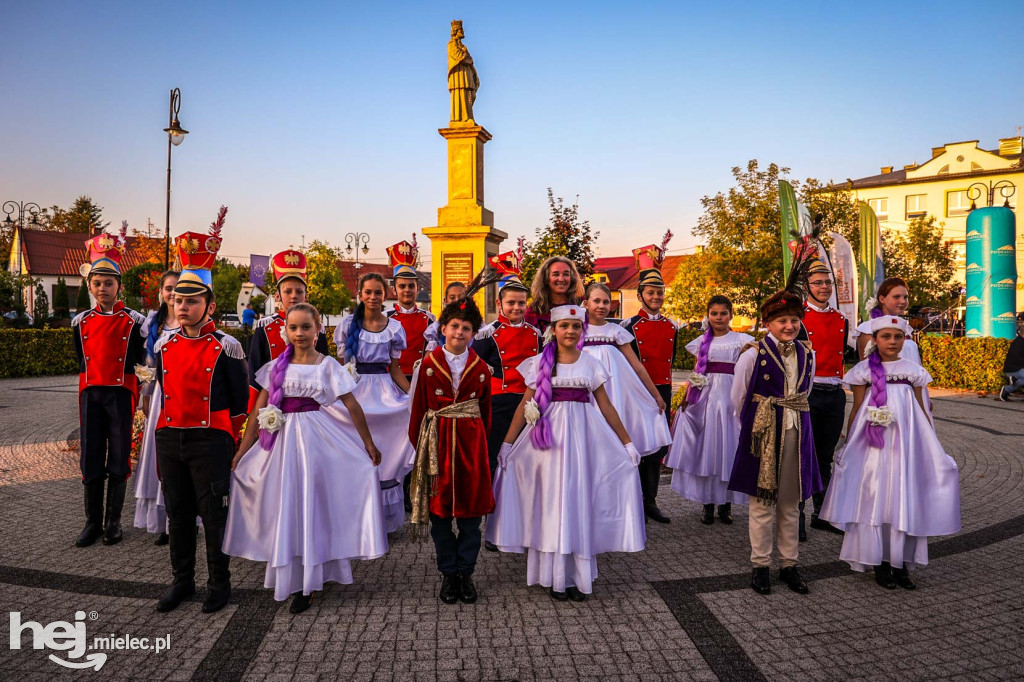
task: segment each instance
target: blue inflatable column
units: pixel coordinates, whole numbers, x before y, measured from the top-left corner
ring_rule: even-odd
[[[1012,339],[1016,332],[1016,290],[1015,215],[1011,209],[1004,207],[989,207],[973,210],[967,218],[966,255],[967,264],[966,279],[966,336],[971,337],[996,337]]]

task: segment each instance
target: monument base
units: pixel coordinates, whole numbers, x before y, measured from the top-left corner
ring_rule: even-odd
[[[422,233],[431,239],[432,284],[431,297],[431,311],[439,316],[444,306],[445,288],[452,282],[461,282],[468,285],[477,273],[485,267],[491,257],[499,254],[501,242],[507,238],[507,234],[489,225],[479,224],[458,226],[436,226],[423,228]],[[495,319],[497,312],[495,305],[496,289],[492,284],[474,298],[487,322]]]

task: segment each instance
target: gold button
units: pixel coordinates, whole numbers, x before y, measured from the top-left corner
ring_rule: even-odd
[[[210,399],[206,396],[204,396],[203,399],[203,401],[207,401]]]
[[[171,417],[167,417],[166,420],[168,422],[170,422],[171,421]]]
[[[764,374],[763,376],[764,380],[770,380],[770,375],[768,374]]]
[[[208,367],[207,369],[206,367],[206,371],[211,373],[212,369]]]
[[[207,423],[207,421],[202,419],[201,424],[205,426]]]
[[[767,365],[767,361],[766,360],[762,360],[760,363],[761,366],[765,366]]]

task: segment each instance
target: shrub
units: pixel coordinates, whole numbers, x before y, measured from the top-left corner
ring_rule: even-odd
[[[76,302],[76,313],[79,313],[88,309],[92,306],[87,283],[83,278],[79,287]]]
[[[926,334],[918,340],[923,364],[933,378],[932,386],[979,391],[995,392],[1006,383],[1002,369],[1010,343],[1008,339],[986,337],[980,338],[953,337],[939,334]]]
[[[0,378],[77,374],[78,368],[73,343],[73,332],[70,328],[60,329],[22,330],[6,329],[0,330]]]
[[[53,310],[55,318],[62,319],[68,317],[70,305],[69,294],[64,278],[59,278],[54,291]]]

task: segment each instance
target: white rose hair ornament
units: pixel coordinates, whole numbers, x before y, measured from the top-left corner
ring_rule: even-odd
[[[871,392],[867,407],[868,422],[866,429],[866,434],[869,445],[880,449],[884,444],[884,430],[892,421],[892,412],[887,406],[887,391],[886,372],[877,348],[873,348],[868,358],[871,377]],[[871,331],[873,336],[878,332],[884,329],[895,329],[907,334],[909,330],[905,321],[898,317],[892,316],[884,316],[871,319]]]

